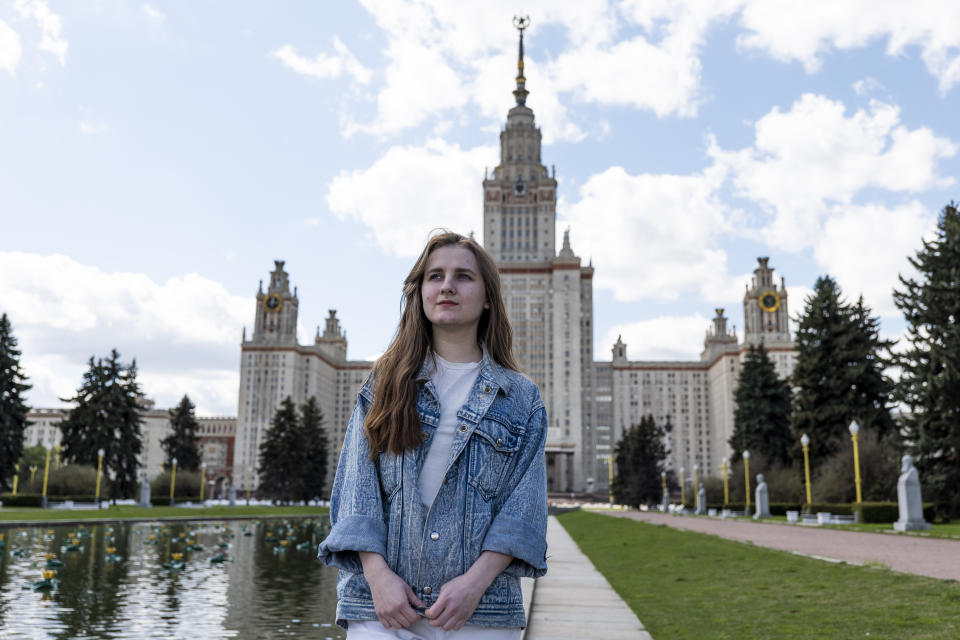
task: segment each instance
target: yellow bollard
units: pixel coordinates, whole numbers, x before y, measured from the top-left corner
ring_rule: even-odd
[[[750,454],[748,450],[743,451],[744,466],[745,470],[745,503],[746,515],[750,515],[751,500],[750,497],[750,485],[749,464]]]

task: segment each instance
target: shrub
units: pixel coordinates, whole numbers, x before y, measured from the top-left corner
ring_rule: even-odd
[[[859,505],[853,504],[851,509],[855,512],[859,511],[860,515],[859,522],[866,523],[891,523],[896,522],[899,518],[899,507],[897,502],[864,502]],[[928,522],[932,522],[934,515],[934,507],[933,503],[924,503],[923,508],[923,517]]]
[[[42,496],[39,494],[23,494],[19,493],[15,496],[9,493],[0,496],[0,501],[2,501],[4,507],[40,507],[42,504]]]
[[[180,501],[191,499],[199,500],[200,490],[200,472],[194,471],[182,471],[178,469],[175,477],[174,496]],[[165,497],[165,501],[154,502],[156,504],[169,504],[171,470],[165,470],[150,482],[152,501]]]
[[[900,473],[900,457],[893,444],[878,440],[872,430],[861,430],[859,437],[859,455],[861,475],[861,488],[864,501],[878,502],[883,501],[895,501],[897,497],[897,483]],[[812,492],[815,500],[830,503],[855,502],[856,496],[854,466],[852,445],[847,437],[843,449],[817,466],[815,476],[812,481]]]
[[[95,495],[97,470],[95,466],[90,465],[70,464],[49,472],[47,496]],[[101,477],[100,496],[104,498],[109,495],[109,480],[105,472]]]
[[[151,504],[154,506],[170,506],[169,488],[166,493],[162,495],[151,494]],[[188,502],[199,503],[200,499],[199,494],[193,496],[189,495],[181,495],[179,491],[175,491],[175,503],[181,503]]]

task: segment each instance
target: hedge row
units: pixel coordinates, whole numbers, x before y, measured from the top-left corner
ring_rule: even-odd
[[[170,498],[169,493],[162,495],[151,494],[151,504],[154,506],[170,506]],[[200,502],[200,496],[183,496],[175,495],[175,504],[189,502],[195,503],[195,504]]]
[[[891,523],[896,522],[899,518],[899,507],[897,502],[864,502],[859,505],[852,505],[853,509],[860,512],[860,516],[859,521],[865,523]],[[928,522],[933,522],[934,514],[934,508],[933,503],[924,503],[923,508],[923,517]]]
[[[0,502],[6,507],[40,507],[42,504],[42,494],[19,494],[15,496],[9,493],[0,495]],[[90,503],[95,502],[95,495],[48,495],[48,503],[61,503],[67,501]],[[106,501],[107,497],[101,495],[101,500]]]
[[[809,505],[803,505],[796,503],[770,503],[770,513],[775,516],[784,516],[788,510],[792,510],[815,514],[819,512],[828,512],[834,515],[854,515],[855,511],[859,513],[858,521],[862,523],[893,523],[899,519],[899,508],[897,502],[864,502],[859,505],[855,503],[813,503]],[[723,509],[729,509],[733,511],[745,511],[745,502],[733,502],[725,504],[708,504],[708,508],[715,508],[719,513]],[[934,507],[932,503],[924,503],[923,512],[926,522],[933,522],[934,512]],[[694,510],[696,505],[686,504],[687,510]],[[751,510],[755,511],[755,504],[751,503]]]

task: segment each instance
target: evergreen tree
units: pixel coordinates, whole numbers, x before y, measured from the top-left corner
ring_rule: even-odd
[[[114,349],[106,360],[90,358],[83,380],[74,397],[62,400],[74,405],[60,426],[62,435],[62,458],[68,462],[97,465],[99,448],[105,451],[103,462],[105,473],[113,477],[111,485],[113,498],[132,496],[137,486],[138,457],[142,450],[141,417],[144,407],[144,396],[136,379],[137,370],[135,361],[125,368],[121,363],[119,353]]]
[[[302,468],[302,477],[300,499],[305,501],[318,497],[324,497],[324,489],[326,480],[328,456],[328,445],[326,432],[323,426],[324,416],[315,398],[311,396],[305,404],[301,406],[300,423],[300,429],[303,440],[302,451],[306,453]]]
[[[195,407],[186,394],[177,406],[169,411],[172,433],[162,440],[161,445],[166,455],[164,468],[169,470],[173,458],[177,459],[177,470],[192,471],[198,471],[201,459],[201,453],[199,449],[199,438],[198,433],[200,426],[195,416]]]
[[[265,433],[259,449],[258,491],[276,500],[287,502],[299,497],[300,483],[300,467],[305,459],[303,450],[300,446],[300,427],[296,408],[290,396],[284,399],[274,416],[270,427]]]
[[[921,476],[924,498],[934,502],[938,516],[943,518],[960,516],[960,372],[960,212],[952,201],[942,211],[938,221],[936,237],[930,241],[923,241],[921,249],[909,260],[918,273],[917,279],[900,276],[901,289],[894,291],[895,304],[904,314],[907,326],[907,349],[897,358],[902,372],[897,387],[897,397],[908,409],[903,418],[904,437],[910,448]]]
[[[662,485],[661,474],[664,470],[667,453],[664,443],[665,433],[656,423],[652,415],[642,416],[640,423],[627,429],[615,448],[616,475],[614,477],[612,489],[616,501],[621,504],[634,505],[656,503],[660,501],[662,496]]]
[[[29,424],[27,420],[28,409],[22,396],[32,386],[26,383],[27,377],[23,374],[20,364],[20,352],[17,348],[17,341],[13,334],[11,324],[5,312],[0,318],[0,471],[0,489],[6,490],[11,488],[15,465],[23,453],[24,431]]]
[[[768,463],[784,467],[790,460],[790,451],[794,443],[790,428],[791,389],[788,382],[779,378],[774,365],[762,345],[750,346],[739,375],[735,397],[734,428],[729,444],[733,451],[731,458],[734,462],[738,461],[743,451],[748,450],[761,456]]]
[[[895,434],[888,406],[893,385],[883,372],[888,363],[883,354],[893,343],[878,339],[878,319],[873,318],[861,299],[854,305],[846,303],[836,282],[827,275],[816,280],[813,294],[805,300],[805,308],[799,320],[796,342],[797,357],[792,377],[795,394],[791,421],[794,434],[793,455],[800,458],[800,447],[796,440],[805,432],[810,438],[811,466],[817,466],[838,452],[850,447],[848,427],[855,418],[862,429],[871,430],[881,437]]]

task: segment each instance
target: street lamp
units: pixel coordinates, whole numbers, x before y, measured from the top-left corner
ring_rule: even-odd
[[[693,472],[694,476],[693,477],[693,486],[694,496],[698,496],[699,487],[699,483],[698,479],[699,465],[694,463]]]
[[[172,506],[175,504],[174,499],[174,494],[175,482],[177,463],[177,458],[173,457],[171,460],[172,465],[172,469],[170,487],[170,505]]]
[[[849,432],[850,432],[853,445],[854,459],[855,475],[856,499],[858,504],[862,503],[861,486],[861,480],[859,463],[858,444],[858,438],[859,426],[858,424],[854,419],[849,426]]]
[[[99,510],[100,507],[100,492],[101,486],[102,464],[105,451],[102,447],[97,451],[98,455],[98,464],[96,482],[95,501]]]
[[[722,461],[721,468],[723,482],[724,498],[724,507],[729,503],[729,482],[728,477],[729,463],[729,459],[725,456]]]
[[[60,469],[60,459],[61,447],[59,444],[54,446],[55,454],[55,469]]]
[[[30,465],[29,469],[31,474],[30,477],[31,491],[32,489],[32,485],[34,481],[36,472],[38,467],[35,465]]]
[[[205,475],[206,463],[201,461],[200,468],[201,475],[200,484],[200,500],[202,506],[204,499],[205,479],[206,481]]]
[[[613,458],[612,454],[607,454],[608,470],[608,502],[612,505],[614,501],[613,488]]]
[[[248,464],[247,468],[246,489],[246,503],[248,507],[250,503],[251,483],[251,476],[252,466]]]
[[[12,492],[15,497],[18,491],[18,487],[19,473],[20,467],[19,463],[15,463],[15,474],[13,480],[13,485]]]
[[[804,458],[805,477],[806,499],[808,507],[812,503],[809,458],[809,449],[810,439],[804,432],[801,437],[801,442]]]
[[[749,464],[750,454],[749,450],[744,450],[742,456],[744,461],[745,483],[745,503],[746,515],[750,515],[751,500],[750,499],[750,485]]]
[[[42,508],[47,508],[48,504],[47,497],[47,489],[50,463],[51,451],[51,447],[45,447],[46,451],[42,491]]]
[[[685,505],[685,467],[681,466],[680,469],[680,474],[681,496],[681,506]]]
[[[667,493],[667,475],[665,471],[663,471],[662,473],[661,471],[662,490],[662,494],[665,496]]]

